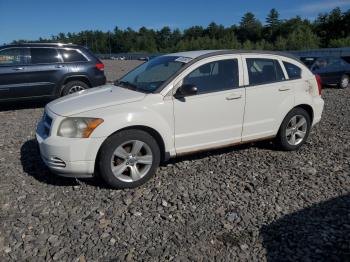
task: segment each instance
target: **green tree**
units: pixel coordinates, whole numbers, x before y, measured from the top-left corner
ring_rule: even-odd
[[[350,47],[350,36],[345,38],[331,39],[328,47],[333,48]]]
[[[244,41],[248,40],[252,42],[255,42],[261,39],[262,33],[262,25],[259,20],[256,19],[254,14],[250,12],[248,12],[243,16],[241,20],[240,25],[238,32],[238,37],[241,42],[246,42]]]
[[[312,32],[311,28],[306,26],[301,26],[297,28],[290,34],[289,34],[287,38],[286,37],[287,44],[285,49],[290,50],[301,50],[318,48],[319,46],[319,39],[316,34]]]
[[[93,52],[100,53],[142,52],[168,52],[188,50],[209,49],[237,49],[241,48],[248,49],[283,50],[296,50],[323,47],[346,47],[350,46],[350,10],[343,12],[338,7],[327,13],[320,14],[315,21],[311,22],[298,16],[285,20],[281,20],[277,9],[271,9],[265,20],[265,25],[263,26],[253,13],[249,12],[244,15],[238,25],[233,25],[228,27],[212,22],[205,28],[201,26],[193,26],[182,31],[178,29],[173,30],[166,26],[158,30],[142,27],[136,31],[131,28],[121,29],[117,27],[111,32],[105,32],[98,30],[87,30],[75,33],[70,32],[57,34],[47,39],[40,38],[34,42],[54,42],[73,43],[89,47]],[[30,42],[28,40],[22,39],[14,41],[14,43]]]
[[[281,20],[279,18],[279,14],[277,10],[273,8],[274,9],[271,9],[266,19],[266,24],[264,29],[265,33],[265,35],[264,33],[266,39],[273,42],[274,41],[276,40],[276,36],[278,32],[279,28],[281,24]]]

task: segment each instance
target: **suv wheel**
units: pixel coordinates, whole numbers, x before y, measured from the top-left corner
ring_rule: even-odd
[[[281,148],[288,151],[298,150],[305,142],[309,135],[311,124],[310,116],[304,109],[300,108],[295,108],[289,112],[283,121],[280,128],[279,132],[277,136],[277,141]]]
[[[344,89],[348,87],[350,82],[349,77],[348,75],[343,75],[341,78],[341,79],[338,85],[340,88]]]
[[[71,81],[66,84],[65,85],[62,92],[62,96],[63,96],[84,90],[90,87],[85,83],[81,81]]]
[[[106,140],[102,146],[100,153],[99,169],[100,169],[101,176],[106,183],[111,186],[118,189],[125,188],[133,188],[142,185],[154,175],[160,162],[160,150],[156,141],[152,136],[145,132],[140,130],[126,130],[113,135]]]

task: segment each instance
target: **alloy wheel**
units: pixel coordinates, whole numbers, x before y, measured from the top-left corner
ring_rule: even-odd
[[[71,94],[81,91],[86,89],[82,86],[76,85],[74,86],[73,86],[69,89],[68,94]]]
[[[141,179],[148,173],[152,166],[153,160],[153,155],[151,150],[149,146],[144,142],[137,140],[131,140],[124,143],[117,147],[113,154],[111,161],[111,168],[113,173],[115,177],[122,181],[127,182],[133,182],[137,181]]]
[[[304,116],[300,115],[294,115],[290,120],[287,126],[285,134],[288,142],[291,145],[295,146],[300,144],[304,139],[307,133],[307,121]]]

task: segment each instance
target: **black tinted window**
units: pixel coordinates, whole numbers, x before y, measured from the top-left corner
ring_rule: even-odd
[[[224,60],[212,62],[201,66],[192,72],[184,78],[183,84],[190,84],[196,86],[199,94],[225,90],[231,89],[239,86],[238,62],[236,58],[231,60]]]
[[[80,53],[76,50],[68,50],[62,49],[60,50],[63,58],[64,62],[80,62],[87,61],[87,59]]]
[[[23,49],[19,48],[8,48],[6,49],[0,50],[0,65],[9,65],[24,64],[25,62],[24,52]]]
[[[289,79],[296,79],[301,78],[301,69],[297,66],[293,64],[287,62],[283,62],[285,68],[287,72]]]
[[[31,62],[32,64],[49,63],[56,63],[61,62],[59,58],[57,50],[53,48],[31,48]]]
[[[344,60],[347,64],[350,64],[350,56],[346,56],[341,58]]]
[[[252,58],[247,58],[246,61],[247,61],[247,65],[249,77],[249,81],[250,85],[254,85],[265,84],[273,82],[280,81],[284,80],[284,76],[279,64],[277,60],[268,59]]]

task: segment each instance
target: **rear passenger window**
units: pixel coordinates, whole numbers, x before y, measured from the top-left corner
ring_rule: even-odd
[[[198,94],[202,94],[206,93],[215,92],[232,89],[239,86],[239,82],[238,63],[237,59],[232,59],[228,60],[222,60],[209,63],[201,66],[193,71],[183,79],[183,84],[188,84],[195,85],[198,90]]]
[[[282,81],[286,79],[285,78],[282,70],[278,61],[276,60],[271,59],[253,58],[248,58],[246,59],[247,65],[250,85],[257,85],[270,83],[278,81]]]
[[[13,65],[24,64],[26,59],[25,58],[24,54],[24,50],[20,48],[6,48],[8,49],[0,50],[0,65],[5,65],[9,66]]]
[[[60,50],[63,58],[64,62],[83,62],[88,60],[80,53],[76,50],[70,50],[62,49]]]
[[[32,64],[51,63],[56,63],[61,62],[58,54],[57,50],[53,48],[31,48],[31,62]]]
[[[297,79],[301,78],[301,69],[297,66],[293,64],[287,62],[283,62],[285,68],[287,72],[289,79]]]

